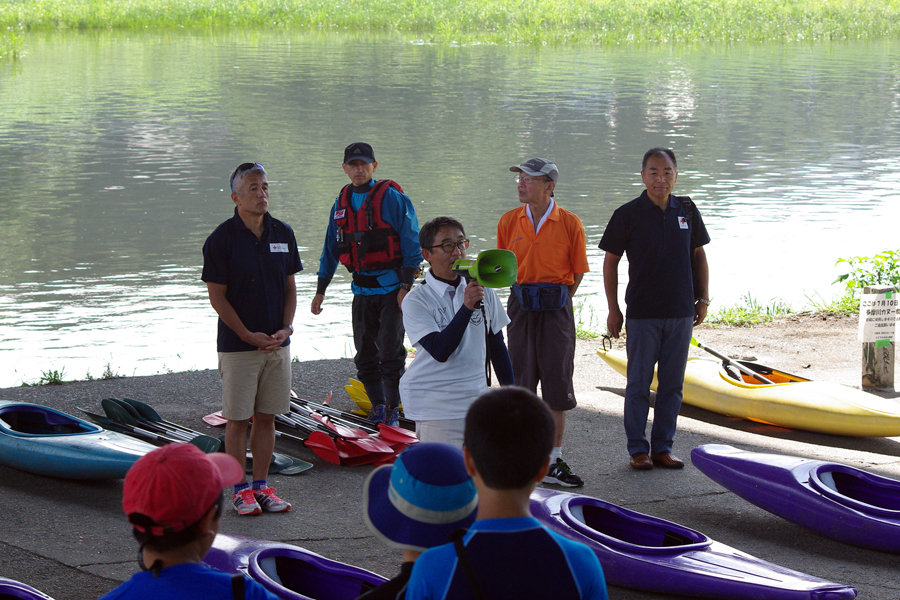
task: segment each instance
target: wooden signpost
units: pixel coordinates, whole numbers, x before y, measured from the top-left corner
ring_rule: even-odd
[[[900,301],[900,294],[896,288],[889,286],[866,286],[861,297],[859,319],[859,338],[862,343],[862,387],[894,390],[894,376],[897,314]]]

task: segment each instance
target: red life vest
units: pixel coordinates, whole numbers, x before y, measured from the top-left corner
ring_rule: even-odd
[[[391,180],[379,180],[370,189],[364,202],[358,211],[352,209],[352,183],[342,189],[338,197],[333,217],[337,231],[337,249],[339,261],[352,272],[362,272],[380,269],[395,269],[401,267],[403,261],[400,236],[393,227],[382,219],[382,201],[389,186],[403,193],[399,184]]]

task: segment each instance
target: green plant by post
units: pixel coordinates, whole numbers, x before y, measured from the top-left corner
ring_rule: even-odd
[[[848,294],[858,296],[866,286],[900,286],[900,250],[886,250],[871,257],[859,256],[839,259],[835,265],[845,264],[850,268],[849,272],[838,277],[834,283],[843,283]]]

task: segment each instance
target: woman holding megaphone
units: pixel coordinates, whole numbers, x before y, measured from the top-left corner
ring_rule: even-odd
[[[448,443],[461,448],[463,443],[464,419],[470,405],[489,388],[490,363],[501,385],[512,385],[514,381],[512,367],[502,330],[510,321],[493,287],[509,287],[516,277],[516,259],[496,250],[484,252],[476,261],[465,260],[468,243],[462,223],[449,217],[439,217],[421,226],[419,238],[423,257],[430,265],[422,285],[414,287],[404,299],[402,305],[404,328],[416,351],[416,357],[400,380],[400,394],[405,416],[415,421],[419,441]]]

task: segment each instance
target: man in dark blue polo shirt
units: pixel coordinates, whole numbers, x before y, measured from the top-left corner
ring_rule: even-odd
[[[292,506],[275,495],[275,489],[268,486],[266,479],[275,443],[275,414],[289,412],[291,377],[289,344],[296,304],[296,288],[294,275],[302,269],[296,240],[292,228],[268,214],[268,182],[264,168],[259,163],[243,163],[231,175],[231,198],[236,206],[234,216],[220,225],[209,237],[203,247],[204,265],[201,279],[207,284],[211,304],[219,315],[217,343],[219,370],[223,383],[223,416],[227,419],[225,440],[226,452],[236,458],[243,468],[246,463],[247,433],[251,417],[250,447],[253,458],[253,484],[243,482],[234,486],[233,507],[241,515],[288,511]]]
[[[604,283],[609,309],[607,324],[610,334],[617,338],[621,332],[624,319],[618,303],[618,264],[623,254],[627,254],[629,279],[625,296],[627,308],[627,381],[624,406],[624,422],[631,468],[641,470],[651,470],[654,465],[666,468],[682,468],[685,464],[671,453],[677,417],[681,405],[684,374],[693,325],[699,325],[705,318],[709,302],[707,261],[704,247],[710,240],[700,215],[688,198],[671,195],[677,179],[677,161],[671,149],[653,148],[644,154],[641,175],[646,189],[639,197],[617,209],[611,218],[599,245],[606,253],[603,268]],[[649,409],[649,394],[656,363],[658,363],[658,384],[650,442],[645,432]]]

